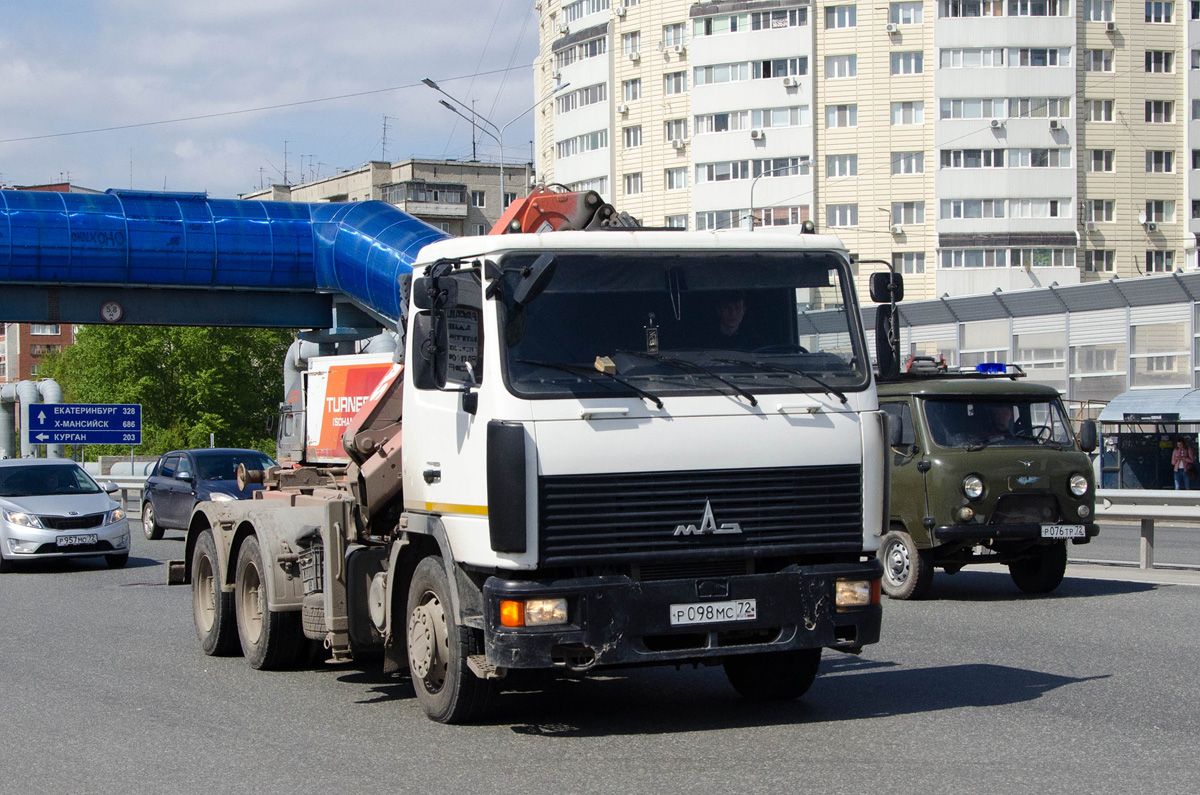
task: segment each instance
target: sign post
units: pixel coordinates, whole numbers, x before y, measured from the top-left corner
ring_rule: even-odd
[[[27,437],[30,444],[63,444],[86,445],[105,444],[130,445],[131,449],[142,443],[141,404],[37,404],[30,407]]]

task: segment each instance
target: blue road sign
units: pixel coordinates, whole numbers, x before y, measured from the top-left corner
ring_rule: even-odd
[[[90,445],[98,444],[139,445],[142,439],[141,406],[137,404],[37,404],[30,406],[27,436],[30,444],[67,444]]]

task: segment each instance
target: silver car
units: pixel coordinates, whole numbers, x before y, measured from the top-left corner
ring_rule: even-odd
[[[110,496],[118,487],[110,482],[103,489],[76,463],[61,459],[0,459],[0,571],[10,571],[18,561],[63,557],[103,556],[109,568],[125,567],[129,557],[130,531],[124,510]]]

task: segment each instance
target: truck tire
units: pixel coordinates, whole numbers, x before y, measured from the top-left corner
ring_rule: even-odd
[[[155,513],[151,502],[147,500],[143,505],[142,514],[142,527],[146,540],[158,540],[162,538],[164,533],[164,528],[156,522]]]
[[[745,698],[752,701],[790,700],[803,696],[810,688],[818,672],[822,650],[818,648],[781,652],[746,655],[730,658],[723,664],[727,678],[736,691]]]
[[[106,566],[111,569],[123,568],[127,565],[129,558],[129,552],[124,553],[104,555]]]
[[[883,565],[882,589],[891,599],[919,599],[926,595],[931,587],[934,570],[927,551],[918,550],[911,536],[904,530],[893,530],[884,535],[878,556]]]
[[[457,724],[479,720],[487,712],[499,689],[495,682],[478,678],[467,668],[468,655],[483,653],[482,637],[478,631],[457,624],[450,613],[449,587],[443,563],[439,557],[425,557],[415,568],[408,592],[407,605],[407,649],[411,679],[417,699],[429,718],[440,723]]]
[[[211,531],[206,530],[197,538],[191,564],[191,582],[194,623],[197,635],[204,653],[211,656],[229,656],[237,651],[237,636],[232,598],[221,590],[218,571],[218,559],[214,540]]]
[[[267,602],[267,589],[265,583],[269,570],[263,563],[259,544],[256,537],[250,535],[242,543],[237,559],[233,599],[239,639],[244,656],[251,667],[260,670],[274,670],[293,665],[300,659],[306,640],[302,631],[300,611],[272,611]]]
[[[1065,541],[1055,541],[1048,545],[1040,545],[1034,548],[1036,556],[1009,563],[1010,574],[1015,584],[1025,593],[1042,594],[1051,592],[1057,588],[1064,578],[1067,562],[1067,550]]]

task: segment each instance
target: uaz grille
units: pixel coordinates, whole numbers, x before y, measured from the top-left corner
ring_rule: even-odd
[[[828,467],[655,472],[543,477],[539,479],[540,565],[567,565],[609,562],[761,557],[795,553],[852,553],[862,548],[861,469],[855,465]]]
[[[1059,510],[1056,498],[1049,494],[1035,494],[1031,495],[1005,495],[1000,497],[993,512],[991,524],[1020,524],[1054,522],[1059,520]]]
[[[90,515],[69,517],[57,516],[38,516],[44,527],[57,530],[78,530],[94,528],[102,525],[105,515],[104,513]]]

